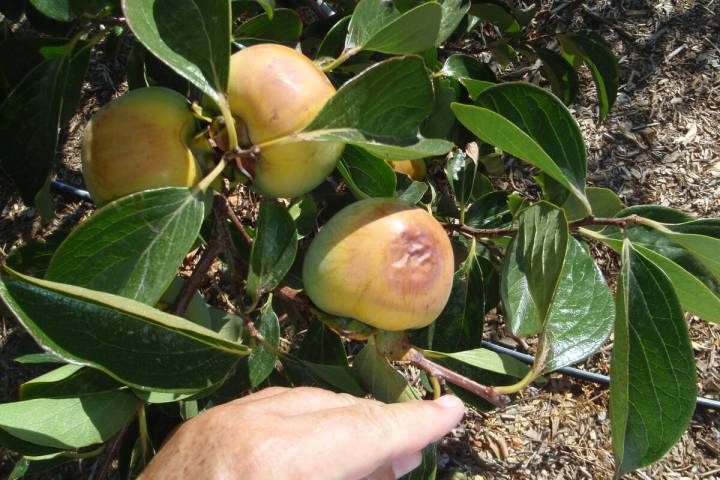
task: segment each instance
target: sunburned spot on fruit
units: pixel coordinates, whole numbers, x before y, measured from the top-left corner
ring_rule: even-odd
[[[367,199],[353,204],[338,212],[322,229],[309,248],[303,268],[303,278],[306,291],[316,305],[329,313],[352,317],[381,329],[398,330],[423,327],[433,321],[443,309],[450,293],[454,266],[452,249],[446,232],[428,212],[401,201],[390,199]]]

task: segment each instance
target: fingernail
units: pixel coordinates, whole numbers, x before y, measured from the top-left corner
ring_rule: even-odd
[[[436,404],[449,409],[456,409],[460,407],[464,408],[463,402],[459,398],[454,395],[444,395],[434,401]]]

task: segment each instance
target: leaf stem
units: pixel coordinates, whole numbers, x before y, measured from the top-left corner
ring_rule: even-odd
[[[407,361],[426,372],[430,377],[432,383],[432,376],[437,380],[442,379],[466,390],[484,399],[499,408],[506,406],[510,399],[507,396],[498,392],[495,387],[484,385],[474,381],[458,373],[432,361],[425,357],[421,351],[415,348],[410,348],[404,358]]]
[[[344,50],[341,55],[337,57],[334,61],[322,68],[325,73],[330,72],[341,65],[354,55],[361,51],[361,47],[357,47],[345,50]]]
[[[439,399],[442,394],[442,389],[441,385],[437,376],[430,375],[429,377],[433,390],[433,399]]]
[[[141,447],[143,465],[147,465],[148,461],[149,446],[150,442],[147,424],[147,421],[145,409],[145,402],[141,402],[141,404],[138,410],[138,416],[139,436]]]
[[[216,178],[220,175],[227,165],[227,161],[225,156],[223,156],[218,163],[209,174],[200,181],[196,186],[194,190],[197,192],[206,192],[209,187]]]
[[[226,128],[228,136],[228,147],[229,151],[234,151],[238,149],[239,145],[237,133],[234,118],[228,104],[226,99],[224,97],[222,101],[218,102],[218,106],[223,117],[225,121]]]
[[[535,370],[536,369],[531,369],[520,381],[512,385],[498,386],[493,387],[497,393],[504,394],[512,394],[524,389],[540,376],[540,373]]]

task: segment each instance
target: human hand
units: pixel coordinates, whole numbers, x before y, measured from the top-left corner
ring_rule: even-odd
[[[185,478],[222,479],[339,479],[346,480],[369,479],[375,480],[399,478],[421,464],[421,449],[448,433],[462,418],[465,406],[455,396],[447,395],[435,401],[415,401],[391,404],[305,387],[292,389],[273,387],[211,409],[186,422],[169,439],[142,474],[144,480]]]

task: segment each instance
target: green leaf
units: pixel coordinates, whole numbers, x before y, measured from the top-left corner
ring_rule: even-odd
[[[542,62],[542,66],[545,77],[550,81],[553,93],[567,105],[571,104],[577,96],[579,89],[579,82],[577,73],[570,63],[564,57],[558,53],[541,47],[536,47],[534,51]]]
[[[485,293],[493,277],[497,281],[497,273],[487,260],[481,257],[474,240],[467,258],[460,266],[454,275],[452,288],[448,302],[436,321],[428,328],[428,346],[433,349],[446,352],[455,352],[479,346],[482,339],[484,320],[484,315],[487,311]]]
[[[600,270],[592,258],[578,241],[571,237],[568,243],[564,263],[556,292],[545,322],[541,338],[544,354],[544,372],[550,372],[583,360],[601,348],[611,333],[615,316],[615,308],[612,295]]]
[[[0,428],[22,440],[49,447],[66,449],[79,448],[103,442],[109,439],[123,427],[135,412],[139,404],[139,400],[129,392],[119,390],[66,398],[38,399],[9,403],[0,405]]]
[[[487,81],[479,80],[468,79],[464,79],[460,81],[465,87],[468,92],[468,95],[471,100],[475,101],[480,94],[484,91],[496,85],[496,83]]]
[[[67,40],[63,38],[45,37],[13,37],[0,42],[0,64],[4,66],[0,73],[0,103],[21,80],[35,67],[47,59],[42,53],[45,48],[61,47],[66,44]]]
[[[175,277],[178,268],[197,237],[204,217],[204,200],[188,188],[163,188],[139,192],[119,199],[101,208],[71,233],[55,253],[46,274],[48,280],[62,282],[119,295],[152,305],[158,302]]]
[[[34,443],[26,441],[11,435],[0,428],[0,446],[13,452],[34,457],[49,455],[62,451],[55,448],[48,447],[34,444]]]
[[[584,142],[577,123],[567,109],[557,97],[538,87],[524,83],[506,83],[484,90],[477,98],[478,107],[453,103],[453,109],[458,119],[475,135],[481,140],[502,149],[508,153],[537,167],[573,193],[589,209],[584,193],[587,162]]]
[[[356,373],[367,390],[377,400],[387,403],[395,403],[420,399],[419,395],[403,376],[392,367],[385,358],[377,351],[374,338],[370,338],[365,346],[353,361],[352,370]]]
[[[424,136],[435,137],[450,138],[456,125],[455,117],[449,105],[459,100],[461,91],[458,81],[452,78],[440,77],[433,79],[433,83],[435,92],[435,99],[433,109],[430,115],[424,121],[421,128],[421,132]]]
[[[469,10],[471,6],[471,1],[467,0],[443,0],[441,4],[442,10],[442,17],[436,41],[436,46],[440,45],[446,41],[458,27]]]
[[[418,57],[396,57],[375,64],[344,84],[324,106],[317,116],[302,132],[290,135],[273,142],[321,141],[342,142],[358,146],[381,158],[398,160],[421,158],[447,153],[454,145],[450,142],[438,139],[426,139],[418,136],[418,129],[423,120],[432,112],[434,101],[433,87],[422,59]]]
[[[366,394],[365,389],[361,386],[350,368],[346,365],[332,365],[320,364],[302,360],[299,362],[314,376],[328,385],[343,392],[356,396],[362,397]]]
[[[224,97],[228,84],[231,35],[230,3],[226,0],[122,0],[122,5],[126,20],[131,29],[140,42],[151,52],[220,105],[227,103]]]
[[[619,85],[619,64],[610,47],[597,33],[590,31],[562,34],[557,37],[564,51],[583,60],[591,71],[596,86],[600,107],[600,121],[605,118],[615,102]]]
[[[321,321],[311,321],[305,336],[301,344],[297,355],[301,360],[321,364],[341,365],[348,366],[347,356],[342,342],[338,334],[329,329]]]
[[[481,196],[478,200],[472,203],[468,209],[465,216],[465,225],[475,228],[498,228],[506,226],[512,222],[513,216],[509,209],[508,200],[509,196],[508,192],[502,191],[494,191]]]
[[[316,57],[317,58],[330,57],[335,58],[342,54],[347,34],[351,16],[346,16],[337,21],[327,33],[320,43]]]
[[[236,40],[251,40],[272,41],[281,43],[294,44],[299,40],[302,30],[302,21],[298,15],[294,10],[279,8],[274,11],[272,18],[266,13],[254,17],[239,25],[233,32]]]
[[[627,229],[627,234],[635,250],[662,270],[670,279],[683,309],[707,321],[720,322],[720,285],[701,263],[694,258],[681,246],[654,230],[641,226],[635,226]],[[598,235],[594,237],[611,247],[618,253],[622,253],[622,239],[620,235],[611,237],[602,235]]]
[[[547,316],[557,288],[567,248],[569,233],[566,219],[563,210],[545,202],[541,202],[528,208],[520,215],[518,232],[513,240],[518,268],[527,279],[527,283],[530,295],[537,310],[538,321],[543,325]]]
[[[586,191],[586,195],[592,209],[592,213],[595,217],[608,218],[613,217],[625,207],[615,192],[607,188],[595,187],[587,187]],[[587,213],[581,203],[574,197],[569,197],[562,206],[565,211],[568,221],[578,220],[586,217]]]
[[[349,187],[357,199],[373,197],[385,197],[392,198],[395,192],[396,184],[396,176],[393,170],[387,162],[367,152],[354,147],[347,147],[344,152],[342,160],[338,163],[337,167]]]
[[[615,214],[616,217],[626,217],[632,215],[638,215],[659,222],[673,224],[689,222],[696,218],[691,215],[682,211],[659,205],[638,205],[634,206],[628,207]]]
[[[463,54],[453,54],[447,58],[440,73],[445,76],[455,78],[461,81],[468,79],[496,83],[497,81],[495,74],[488,64],[480,61],[473,57]]]
[[[271,374],[275,367],[277,356],[275,352],[279,350],[280,342],[280,329],[277,314],[273,311],[272,300],[272,295],[260,310],[260,316],[255,324],[257,330],[266,341],[262,343],[258,342],[248,358],[248,375],[250,383],[250,388],[255,388],[259,385]],[[269,344],[272,348],[268,347]]]
[[[672,285],[666,275],[652,263],[636,252],[627,240],[623,247],[622,269],[617,295],[617,317],[615,325],[615,339],[611,365],[610,416],[617,477],[648,465],[661,458],[679,439],[688,426],[694,411],[697,391],[694,359],[686,323]]]
[[[14,181],[25,203],[32,204],[36,195],[47,182],[53,165],[61,122],[69,119],[68,113],[74,111],[89,59],[90,47],[81,48],[73,56],[70,47],[66,47],[64,54],[45,60],[30,71],[0,105],[0,168]]]
[[[191,296],[190,302],[182,316],[187,319],[198,325],[217,331],[214,327],[212,320],[209,306],[199,291],[194,291]],[[183,278],[176,277],[165,292],[163,293],[161,298],[157,307],[166,311],[168,307],[174,304],[176,300],[187,280]]]
[[[390,54],[404,54],[420,52],[434,47],[437,40],[443,13],[442,7],[437,2],[430,2],[424,3],[401,14],[392,3],[379,0],[361,0],[355,9],[348,28],[348,34],[345,47],[349,49],[356,48]]]
[[[348,338],[360,340],[365,340],[377,334],[378,330],[371,326],[352,318],[335,316],[316,309],[311,309],[312,316],[318,321],[322,323],[331,330],[339,335]]]
[[[0,296],[12,313],[43,347],[68,361],[97,368],[123,383],[139,389],[185,393],[203,389],[222,380],[239,358],[249,353],[248,347],[227,340],[215,333],[180,317],[173,316],[132,300],[102,292],[27,277],[5,268],[10,277],[0,282]]]
[[[478,171],[478,163],[464,152],[459,150],[448,160],[445,171],[448,182],[462,211],[467,204],[477,200],[484,195],[490,193],[493,189],[492,185],[487,177]]]
[[[523,378],[529,371],[529,366],[520,361],[506,355],[502,355],[483,348],[475,349],[450,353],[446,353],[428,350],[424,350],[423,353],[427,358],[434,360],[440,360],[446,358],[451,358],[477,368],[504,375],[508,375],[518,378]]]
[[[287,211],[294,220],[299,240],[314,233],[317,227],[318,209],[317,204],[311,195],[307,194],[294,200]]]
[[[416,204],[420,202],[429,188],[427,183],[423,182],[413,181],[406,187],[396,192],[396,198],[400,200],[404,201],[410,204]]]
[[[508,8],[495,3],[474,3],[470,9],[470,15],[478,17],[481,21],[493,24],[499,27],[503,32],[512,33],[516,33],[520,31],[520,26],[517,19],[510,12]]]
[[[99,370],[75,365],[64,365],[49,372],[24,383],[20,387],[19,396],[20,400],[27,400],[44,397],[51,398],[69,397],[119,389],[121,385],[116,381]]]
[[[677,231],[679,227],[686,224],[681,224],[672,230],[665,228],[658,228],[659,231],[669,238],[685,248],[689,252],[698,260],[713,274],[716,279],[720,281],[720,256],[717,255],[720,250],[720,238],[714,238],[709,236],[693,233],[686,233]]]
[[[252,246],[246,291],[256,303],[261,295],[274,289],[285,276],[292,266],[297,252],[297,233],[293,219],[285,206],[278,203],[263,202],[260,207],[255,239]]]
[[[48,18],[61,22],[70,22],[75,18],[75,14],[73,6],[74,2],[71,0],[29,0],[33,7]]]
[[[44,239],[32,239],[11,251],[5,261],[8,266],[17,271],[20,271],[28,275],[39,277],[44,276],[55,252],[71,231],[64,229],[58,229]]]

